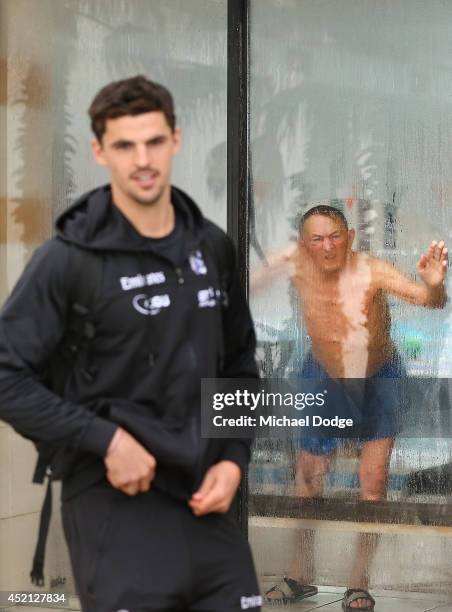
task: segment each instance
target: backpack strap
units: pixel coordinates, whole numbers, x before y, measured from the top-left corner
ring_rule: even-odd
[[[63,397],[67,380],[78,359],[85,359],[85,363],[80,364],[84,375],[88,380],[92,375],[87,366],[87,360],[90,346],[95,336],[94,316],[101,285],[103,266],[102,255],[71,245],[68,263],[68,308],[65,332],[61,341],[55,352],[50,369],[50,388],[59,395]],[[50,476],[49,467],[50,461],[55,452],[56,447],[50,443],[37,443],[38,457],[32,482],[42,484],[46,475]]]
[[[101,286],[103,266],[103,260],[102,255],[71,245],[68,267],[68,315],[66,331],[56,353],[56,369],[52,371],[51,387],[56,393],[63,394],[67,378],[74,367],[83,350],[83,357],[87,356],[91,344],[95,336],[94,316]],[[52,475],[51,462],[58,450],[58,446],[48,443],[40,443],[38,451],[38,457],[33,478],[33,482],[42,484],[46,475],[48,479],[46,493],[41,511],[38,535],[30,578],[32,583],[40,587],[44,585],[44,570],[45,550],[52,510]],[[89,370],[85,368],[84,373],[89,376]]]
[[[48,533],[52,510],[52,482],[49,477],[46,492],[40,515],[40,519],[37,544],[36,544],[32,567],[30,574],[31,582],[38,586],[44,586],[44,576],[43,572],[45,555],[45,549]]]
[[[69,357],[66,366],[66,377],[62,377],[64,381],[75,365],[77,359],[83,351],[85,359],[88,357],[89,349],[95,337],[96,332],[95,323],[96,305],[100,299],[104,258],[102,254],[93,252],[86,249],[71,245],[72,252],[69,260],[68,299],[68,309],[67,329],[61,344],[61,348]],[[93,377],[87,368],[86,364],[80,364],[85,377],[89,380]],[[64,389],[59,392],[63,394]]]

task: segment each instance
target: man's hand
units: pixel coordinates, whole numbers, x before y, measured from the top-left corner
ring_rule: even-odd
[[[104,460],[107,470],[107,477],[112,486],[119,489],[129,495],[135,495],[140,492],[144,492],[148,491],[155,476],[156,462],[155,458],[134,438],[127,431],[118,427],[111,441]]]
[[[432,241],[426,254],[422,254],[416,267],[418,273],[429,288],[436,289],[440,287],[444,281],[447,272],[448,258],[448,251],[443,241],[438,242]]]
[[[188,503],[195,515],[200,516],[214,512],[221,513],[225,513],[228,511],[241,480],[241,468],[235,463],[228,460],[223,460],[209,468],[198,491],[193,494],[191,499]]]
[[[266,264],[259,267],[253,270],[250,275],[250,293],[254,293],[270,284],[276,279],[284,279],[289,278],[293,275],[295,267],[293,261],[294,255],[297,249],[297,245],[292,243],[285,248],[277,252],[268,255]]]

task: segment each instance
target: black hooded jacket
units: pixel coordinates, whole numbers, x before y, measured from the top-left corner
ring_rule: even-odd
[[[106,186],[86,194],[59,218],[56,225],[57,235],[36,251],[2,310],[0,320],[0,416],[21,434],[39,441],[51,441],[77,450],[77,461],[63,483],[63,497],[69,497],[100,479],[105,473],[103,458],[119,422],[157,457],[156,484],[173,495],[186,498],[196,489],[209,465],[224,459],[232,460],[243,468],[249,460],[249,440],[203,440],[199,432],[200,382],[201,377],[256,377],[254,330],[244,295],[239,283],[233,244],[220,228],[204,218],[194,202],[180,190],[172,188],[171,199],[184,232],[183,250],[180,265],[176,265],[155,251],[152,241],[140,235],[112,202],[110,187]],[[102,259],[102,272],[95,302],[95,337],[83,358],[83,368],[75,365],[60,394],[56,394],[45,382],[49,366],[65,333],[74,287],[70,287],[71,267],[79,249],[87,249]],[[217,242],[224,241],[228,258],[228,307],[222,308],[219,273],[206,239],[207,234]]]

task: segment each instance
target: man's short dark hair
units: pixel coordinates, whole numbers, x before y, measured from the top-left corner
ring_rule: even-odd
[[[339,221],[343,224],[346,230],[348,230],[348,224],[346,218],[342,212],[338,209],[332,206],[326,205],[316,205],[310,209],[301,217],[299,225],[299,230],[301,234],[305,222],[311,217],[315,215],[319,215],[328,217],[334,220]]]
[[[166,121],[173,132],[175,128],[176,120],[172,95],[164,86],[149,80],[140,75],[111,83],[101,89],[97,94],[91,104],[88,111],[91,121],[91,126],[96,138],[100,143],[105,132],[107,120],[129,115],[133,116],[149,112],[160,111],[165,115]]]

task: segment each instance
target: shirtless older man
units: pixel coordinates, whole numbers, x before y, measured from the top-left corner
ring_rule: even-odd
[[[352,251],[355,230],[349,229],[344,215],[335,208],[322,205],[310,209],[301,219],[299,239],[296,247],[270,260],[270,266],[256,274],[250,283],[252,288],[285,269],[290,269],[291,279],[299,298],[300,308],[307,331],[312,341],[312,347],[302,368],[301,378],[361,378],[377,386],[379,378],[399,378],[404,376],[404,368],[390,335],[390,317],[387,295],[392,295],[414,304],[432,308],[443,308],[447,299],[444,283],[447,269],[447,250],[443,242],[432,242],[426,254],[420,256],[416,271],[423,282],[412,281],[389,263],[365,253]],[[365,405],[371,406],[371,431],[361,442],[359,475],[362,500],[383,500],[386,495],[388,469],[396,428],[389,416],[398,410],[397,385],[385,387],[394,390],[393,395],[386,390],[377,401],[371,384],[363,396]],[[338,439],[308,439],[302,442],[297,464],[297,482],[300,496],[317,498],[322,492],[323,478],[329,468],[332,454],[338,444]],[[373,610],[375,602],[368,592],[368,568],[377,544],[377,535],[362,533],[349,584],[343,602],[343,610]],[[304,532],[301,546],[302,560],[300,573],[299,562],[294,563],[292,574],[267,592],[267,599],[286,603],[316,594],[316,589],[308,584],[312,579],[313,538],[309,532]]]

